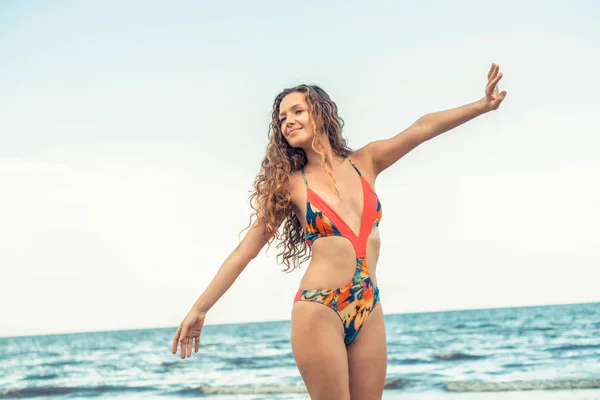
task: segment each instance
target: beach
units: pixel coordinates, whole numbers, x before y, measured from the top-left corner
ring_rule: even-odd
[[[185,361],[170,353],[173,328],[149,329],[0,338],[0,399],[19,398],[77,398],[90,397],[128,400],[141,399],[213,398],[223,400],[285,399],[296,400],[309,398],[291,352],[288,320],[242,324],[208,325],[203,329],[201,351]],[[385,319],[387,339],[388,365],[384,399],[430,400],[577,399],[600,399],[600,302],[584,304],[386,315]]]

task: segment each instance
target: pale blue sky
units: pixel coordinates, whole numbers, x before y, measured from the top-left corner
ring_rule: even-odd
[[[250,213],[247,197],[265,151],[272,101],[281,89],[304,82],[320,84],[337,103],[346,122],[344,133],[353,148],[400,132],[423,114],[465,104],[482,97],[490,63],[499,62],[505,75],[500,85],[509,95],[499,111],[481,117],[416,149],[378,179],[376,187],[385,211],[380,229],[383,243],[378,275],[386,313],[576,302],[600,301],[596,285],[600,277],[600,179],[599,136],[600,6],[592,2],[507,1],[493,6],[478,1],[282,2],[3,1],[0,8],[0,336],[170,326],[177,325],[235,245]],[[283,275],[272,252],[258,256],[208,316],[208,323],[288,319],[301,271]]]

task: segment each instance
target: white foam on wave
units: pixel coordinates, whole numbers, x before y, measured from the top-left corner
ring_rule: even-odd
[[[445,382],[444,385],[449,392],[488,392],[511,391],[544,390],[575,389],[595,389],[600,388],[600,380],[596,379],[588,380],[566,380],[554,381],[550,380],[522,381],[494,382],[457,381],[451,382]]]

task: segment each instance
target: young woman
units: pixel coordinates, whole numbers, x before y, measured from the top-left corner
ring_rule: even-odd
[[[284,90],[274,101],[269,145],[251,197],[255,220],[245,237],[227,258],[205,291],[198,299],[177,329],[172,342],[172,353],[176,354],[179,343],[181,358],[190,357],[193,349],[198,353],[200,333],[208,311],[233,283],[238,276],[267,243],[278,238],[282,261],[289,271],[307,259],[310,247],[311,259],[294,300],[291,319],[291,345],[296,362],[311,399],[381,399],[386,376],[387,354],[383,314],[375,275],[380,245],[378,225],[382,215],[382,206],[373,187],[377,176],[418,145],[489,111],[497,109],[506,96],[506,91],[499,93],[497,85],[502,76],[497,65],[492,63],[483,99],[451,110],[424,115],[403,132],[389,139],[374,141],[355,151],[348,148],[342,134],[343,121],[338,115],[337,106],[320,87],[303,85]]]

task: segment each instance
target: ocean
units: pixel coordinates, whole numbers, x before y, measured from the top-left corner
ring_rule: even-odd
[[[290,345],[289,321],[204,326],[199,352],[184,360],[171,353],[171,341],[176,327],[153,329],[0,338],[0,399],[77,399],[81,398],[144,399],[212,398],[224,400],[275,399],[309,399],[294,361]],[[388,373],[384,399],[600,399],[600,303],[386,315],[385,319],[388,344]]]

